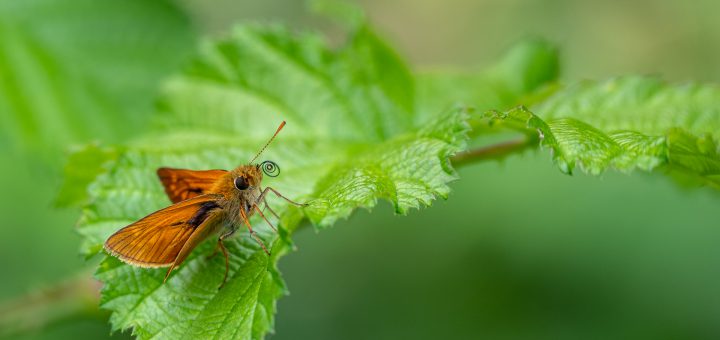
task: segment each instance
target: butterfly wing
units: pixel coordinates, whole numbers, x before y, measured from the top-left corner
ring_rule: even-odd
[[[172,202],[175,203],[204,194],[207,194],[218,179],[228,172],[225,170],[202,170],[198,171],[185,169],[159,168],[157,173],[165,189],[166,193]]]
[[[155,212],[123,228],[108,238],[104,245],[105,249],[112,255],[129,264],[142,267],[163,267],[172,265],[187,242],[195,234],[209,235],[208,230],[213,223],[203,223],[213,216],[213,211],[219,208],[217,201],[221,196],[213,194],[206,194],[189,199]],[[194,245],[200,242],[195,241]]]

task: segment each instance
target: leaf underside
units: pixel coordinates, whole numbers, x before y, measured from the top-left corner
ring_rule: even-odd
[[[638,169],[647,171],[661,169],[683,183],[691,185],[706,185],[720,190],[720,150],[717,142],[720,137],[720,88],[713,85],[688,84],[684,85],[670,85],[656,78],[644,77],[623,77],[600,82],[584,82],[558,91],[542,103],[528,109],[521,107],[504,112],[492,111],[483,115],[493,125],[528,131],[537,131],[541,138],[541,145],[552,150],[553,159],[563,172],[572,173],[576,167],[595,176],[610,168],[626,172]]]

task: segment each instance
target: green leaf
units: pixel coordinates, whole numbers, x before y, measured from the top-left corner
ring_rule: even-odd
[[[540,99],[531,97],[533,95],[542,97],[542,90],[551,86],[556,80],[559,75],[559,59],[557,49],[547,42],[539,40],[526,40],[516,45],[505,54],[497,64],[487,70],[469,72],[465,70],[426,70],[419,73],[418,80],[418,107],[421,113],[416,116],[417,122],[423,122],[435,115],[438,111],[448,109],[453,103],[473,106],[481,111],[496,109],[504,110],[522,104],[527,105]]]
[[[69,144],[100,139],[107,142],[115,142],[144,128],[160,79],[177,68],[189,55],[192,39],[188,20],[170,1],[155,1],[29,0],[25,1],[0,1],[0,121],[0,143],[12,145],[16,149],[32,149],[35,153],[47,150],[60,151]]]
[[[105,171],[105,167],[113,160],[117,157],[116,151],[110,148],[103,148],[96,144],[90,144],[78,149],[73,150],[68,157],[64,171],[64,180],[55,201],[57,205],[62,207],[73,206],[79,206],[83,204],[87,204],[87,186],[94,181],[96,177]]]
[[[312,34],[294,34],[280,26],[238,26],[227,39],[204,42],[197,58],[185,73],[167,82],[153,131],[118,149],[117,156],[89,187],[90,204],[85,207],[78,229],[84,237],[83,251],[89,254],[100,252],[103,241],[116,230],[169,203],[155,175],[155,168],[165,166],[196,169],[231,168],[249,161],[283,119],[288,125],[261,158],[275,160],[283,170],[279,178],[265,178],[263,185],[276,188],[291,199],[310,203],[306,209],[289,208],[285,202],[273,197],[270,203],[282,216],[280,237],[270,232],[256,216],[251,221],[273,253],[270,259],[244,231],[227,242],[232,263],[227,286],[218,291],[225,267],[222,256],[206,259],[215,242],[204,242],[163,285],[164,269],[142,269],[126,265],[108,256],[96,274],[103,281],[102,306],[113,311],[111,319],[114,329],[131,329],[140,338],[190,338],[205,337],[257,339],[272,330],[275,302],[286,290],[275,265],[289,247],[289,237],[306,216],[318,227],[326,227],[360,207],[371,209],[381,198],[392,203],[399,214],[430,203],[436,196],[445,197],[449,194],[448,182],[456,178],[447,158],[464,147],[468,115],[462,108],[437,113],[430,123],[421,126],[414,124],[415,108],[414,78],[394,52],[366,27],[360,28],[341,50],[330,50],[320,36]]]
[[[720,156],[717,142],[720,137],[720,88],[713,85],[688,84],[684,85],[670,85],[655,78],[637,77],[624,77],[601,82],[584,82],[557,92],[546,101],[532,108],[533,113],[523,108],[514,109],[504,113],[491,112],[486,115],[493,122],[523,130],[528,129],[538,131],[542,139],[542,145],[552,150],[553,158],[563,172],[570,173],[577,167],[591,174],[599,174],[610,168],[625,171],[639,169],[649,171],[660,167],[687,183],[702,184],[720,188]]]

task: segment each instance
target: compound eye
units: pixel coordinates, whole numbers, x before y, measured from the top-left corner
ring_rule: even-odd
[[[239,190],[244,190],[248,189],[249,185],[249,184],[246,179],[247,178],[241,177],[237,177],[234,181],[234,186]]]

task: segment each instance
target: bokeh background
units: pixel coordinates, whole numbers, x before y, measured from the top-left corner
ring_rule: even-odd
[[[283,259],[280,266],[292,294],[280,300],[274,339],[579,339],[720,339],[720,248],[719,195],[706,189],[682,190],[660,175],[607,173],[599,177],[562,175],[551,163],[549,154],[539,152],[463,167],[449,199],[404,217],[394,215],[386,202],[371,212],[361,211],[318,235],[307,228],[295,235],[299,250]],[[81,0],[0,0],[0,125],[0,189],[0,301],[42,301],[52,283],[89,273],[93,266],[78,255],[79,238],[73,230],[78,210],[54,207],[69,149],[92,141],[121,142],[142,131],[143,114],[151,108],[155,89],[163,78],[179,69],[202,37],[221,34],[238,21],[279,21],[295,27],[320,30],[337,39],[338,31],[326,21],[313,16],[302,1],[163,0],[149,11],[135,1],[100,1],[102,8]],[[627,74],[658,74],[675,82],[694,80],[713,82],[720,80],[720,3],[716,1],[642,0],[638,1],[510,0],[359,0],[379,32],[416,68],[483,69],[521,38],[538,37],[554,42],[562,53],[562,82]],[[50,325],[13,338],[110,338],[105,312],[70,302],[68,317],[52,318],[58,310],[30,307],[31,320],[54,319]],[[74,125],[77,121],[37,120],[32,117],[52,117],[58,105],[71,101],[57,94],[84,98],[82,109],[101,115],[118,115],[117,124],[93,130],[81,135],[58,135],[61,125]],[[153,22],[157,15],[165,25],[149,33],[166,38],[153,55],[122,49],[122,37],[139,33],[134,20]],[[28,72],[34,59],[24,56],[40,47],[26,42],[30,32],[57,42],[43,52],[41,73]],[[30,137],[8,129],[20,98],[36,104],[22,107]],[[95,20],[94,38],[76,45],[62,30],[85,29]],[[78,74],[94,77],[79,77],[61,91],[56,79]],[[0,318],[24,307],[0,302]],[[93,11],[127,13],[106,23]],[[78,62],[86,55],[94,56],[91,63]]]

